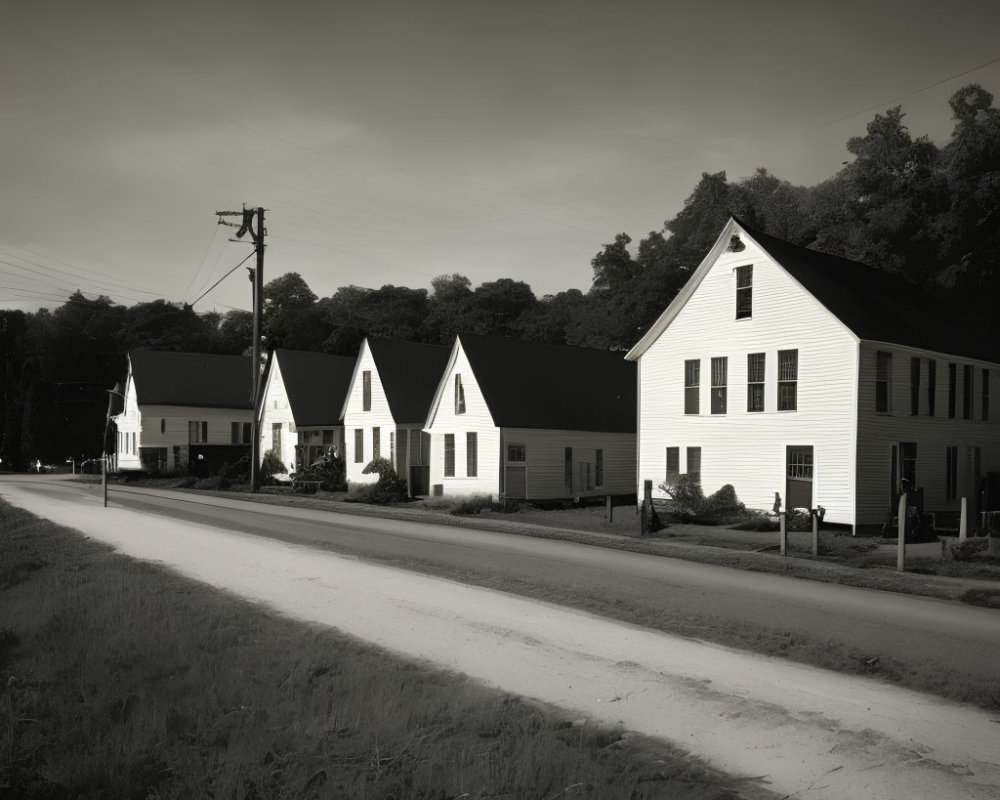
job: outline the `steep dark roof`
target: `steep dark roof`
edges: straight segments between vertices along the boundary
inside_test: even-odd
[[[342,423],[341,411],[349,388],[356,361],[355,357],[339,356],[313,352],[277,349],[271,358],[277,360],[295,424],[300,427],[309,427],[338,424]]]
[[[531,343],[497,337],[488,337],[462,333],[459,338],[496,425],[506,427],[636,433],[636,363],[624,360],[622,353],[576,347]]]
[[[136,350],[129,353],[138,402],[145,404],[251,409],[251,361],[249,357],[146,350]]]
[[[794,245],[753,229],[736,219],[737,223],[821,303],[858,337],[865,340],[880,341],[1000,363],[1000,343],[989,341],[977,333],[975,323],[947,300],[896,274],[876,269],[865,264]]]
[[[397,424],[425,423],[434,395],[450,356],[451,348],[447,346],[426,344],[397,340],[368,338],[368,344],[377,368],[393,418]]]

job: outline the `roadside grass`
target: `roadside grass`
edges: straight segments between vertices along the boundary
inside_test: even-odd
[[[732,780],[666,744],[595,725],[479,685],[467,679],[408,662],[327,629],[297,623],[147,563],[127,559],[98,544],[0,501],[0,796],[50,798],[364,798],[440,800],[464,798],[690,798],[694,800],[768,796],[753,785]]]

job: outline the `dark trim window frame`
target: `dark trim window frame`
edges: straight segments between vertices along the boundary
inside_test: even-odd
[[[381,428],[377,426],[372,427],[372,459],[380,458],[381,454]]]
[[[777,405],[778,411],[797,411],[798,358],[798,350],[778,350],[778,377],[777,388],[778,392]]]
[[[356,428],[354,431],[354,463],[364,463],[364,428]]]
[[[928,359],[927,368],[927,378],[928,382],[927,389],[927,410],[928,416],[935,416],[936,386],[936,360],[932,359]]]
[[[699,446],[695,447],[686,447],[686,460],[687,474],[700,480],[702,461],[702,448]]]
[[[205,444],[208,440],[208,425],[207,421],[203,421],[189,420],[188,426],[189,436],[189,444]]]
[[[950,446],[946,448],[946,455],[945,502],[951,502],[957,499],[958,450],[958,446]]]
[[[753,268],[752,264],[744,266],[736,267],[735,271],[736,275],[736,310],[735,319],[741,319],[752,318],[752,300]]]
[[[671,482],[676,481],[680,474],[680,448],[676,446],[666,448],[666,481]]]
[[[363,411],[367,412],[371,410],[372,403],[371,384],[371,370],[364,370],[362,375],[363,407]]]
[[[444,477],[455,477],[455,438],[454,434],[444,434]]]
[[[963,419],[969,420],[973,419],[974,398],[974,375],[975,373],[973,365],[963,365],[963,384],[962,401]]]
[[[920,357],[911,357],[910,370],[910,412],[911,416],[915,416],[919,414],[920,387],[921,369],[921,361]]]
[[[465,413],[466,409],[465,394],[461,374],[455,374],[454,387],[454,406],[456,415]]]
[[[684,414],[696,415],[700,413],[700,359],[693,359],[684,361],[685,388],[684,391]]]
[[[231,444],[247,444],[251,443],[251,422],[231,422]]]
[[[749,353],[747,357],[747,412],[763,412],[765,408],[765,377],[766,353]]]
[[[712,357],[711,362],[711,414],[727,414],[727,377],[728,357]]]
[[[948,363],[948,419],[954,419],[956,415],[957,395],[957,364],[953,363]]]
[[[981,421],[989,421],[990,403],[989,405],[990,395],[990,369],[986,368],[981,368]]]
[[[875,397],[875,412],[880,413],[890,413],[892,405],[891,400],[892,390],[892,353],[885,351],[876,351]]]
[[[466,432],[466,454],[467,458],[466,473],[467,477],[478,477],[478,439],[477,432]]]

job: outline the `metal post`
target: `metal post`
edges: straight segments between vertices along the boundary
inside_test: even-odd
[[[967,498],[963,496],[961,499],[961,505],[959,529],[959,542],[967,540],[967,515],[968,511],[967,506]]]
[[[787,553],[787,538],[786,515],[785,511],[778,512],[779,520],[780,544],[780,555],[785,556]]]
[[[252,394],[253,414],[251,428],[251,492],[259,491],[261,482],[260,467],[260,378],[260,359],[262,324],[263,300],[264,236],[264,209],[260,207],[256,210],[257,222],[257,231],[251,230],[256,248],[256,267],[254,277],[254,313],[252,359]]]
[[[819,554],[819,544],[818,531],[819,527],[818,523],[819,519],[819,515],[816,509],[811,509],[812,525],[812,555],[816,558]]]
[[[897,556],[897,571],[905,571],[905,546],[907,499],[906,494],[904,491],[900,497],[898,509],[898,533]]]

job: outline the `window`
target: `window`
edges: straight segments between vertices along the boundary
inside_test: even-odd
[[[395,469],[395,446],[394,431],[390,430],[389,451],[387,457],[394,467]]]
[[[810,445],[809,447],[789,447],[787,458],[787,477],[792,479],[807,480],[813,480],[813,449]]]
[[[910,403],[911,407],[910,414],[914,416],[918,415],[919,411],[920,384],[921,364],[921,358],[912,356],[910,368]]]
[[[597,449],[595,453],[595,481],[597,487],[602,487],[604,484],[604,472],[603,449]]]
[[[687,473],[692,476],[700,479],[701,469],[701,447],[688,447],[686,452],[687,460]]]
[[[974,367],[970,365],[963,365],[963,419],[973,419],[973,395]]]
[[[936,386],[936,360],[929,359],[927,365],[927,379],[928,381],[927,394],[928,416],[934,416],[935,412]]]
[[[380,458],[381,454],[381,428],[377,426],[372,428],[372,459]]]
[[[231,444],[247,444],[251,442],[251,423],[247,422],[231,422]]]
[[[354,463],[364,463],[364,430],[361,428],[356,428],[354,432]]]
[[[699,414],[699,393],[700,371],[700,360],[685,360],[685,414]]]
[[[160,430],[161,434],[166,432],[165,431],[165,422],[166,422],[165,418],[161,418],[160,425]]]
[[[466,446],[467,466],[466,473],[468,477],[476,477],[478,472],[478,444],[476,432],[466,432]]]
[[[747,412],[764,412],[765,353],[760,353],[748,354],[747,371]]]
[[[752,265],[736,267],[736,319],[750,318],[752,315]]]
[[[454,434],[444,434],[444,477],[454,477],[455,473],[455,439]]]
[[[892,353],[879,351],[876,353],[875,408],[876,412],[888,413],[890,409],[892,361]]]
[[[466,410],[464,388],[462,382],[462,378],[460,374],[455,374],[455,381],[454,391],[455,413],[458,414],[464,414]]]
[[[950,502],[957,499],[958,447],[946,447],[946,481],[945,492],[946,502]]]
[[[727,357],[716,357],[711,359],[711,414],[725,414],[727,402]]]
[[[572,467],[573,451],[572,447],[566,447],[564,451],[564,482],[565,488],[572,490],[573,486],[572,475]]]
[[[981,371],[981,417],[982,421],[989,421],[989,398],[990,370],[984,367]]]
[[[365,370],[363,373],[363,411],[371,411],[371,371]]]
[[[207,443],[207,421],[189,421],[189,444]]]
[[[507,462],[522,462],[526,461],[526,453],[524,445],[516,444],[507,445]]]
[[[797,410],[797,380],[798,350],[778,351],[778,365],[779,369],[778,380],[778,400],[777,407],[779,411]]]
[[[909,482],[911,490],[916,488],[916,478],[917,444],[912,442],[902,442],[900,445],[900,478]]]
[[[281,441],[282,423],[272,423],[271,430],[271,437],[272,445],[271,449],[280,456],[281,450]]]
[[[334,433],[333,429],[322,429],[322,443],[325,445],[333,444],[334,438]]]
[[[955,418],[956,414],[957,384],[957,365],[953,363],[948,363],[948,418],[951,419]]]
[[[667,482],[675,482],[680,473],[679,447],[666,447],[666,478]]]

